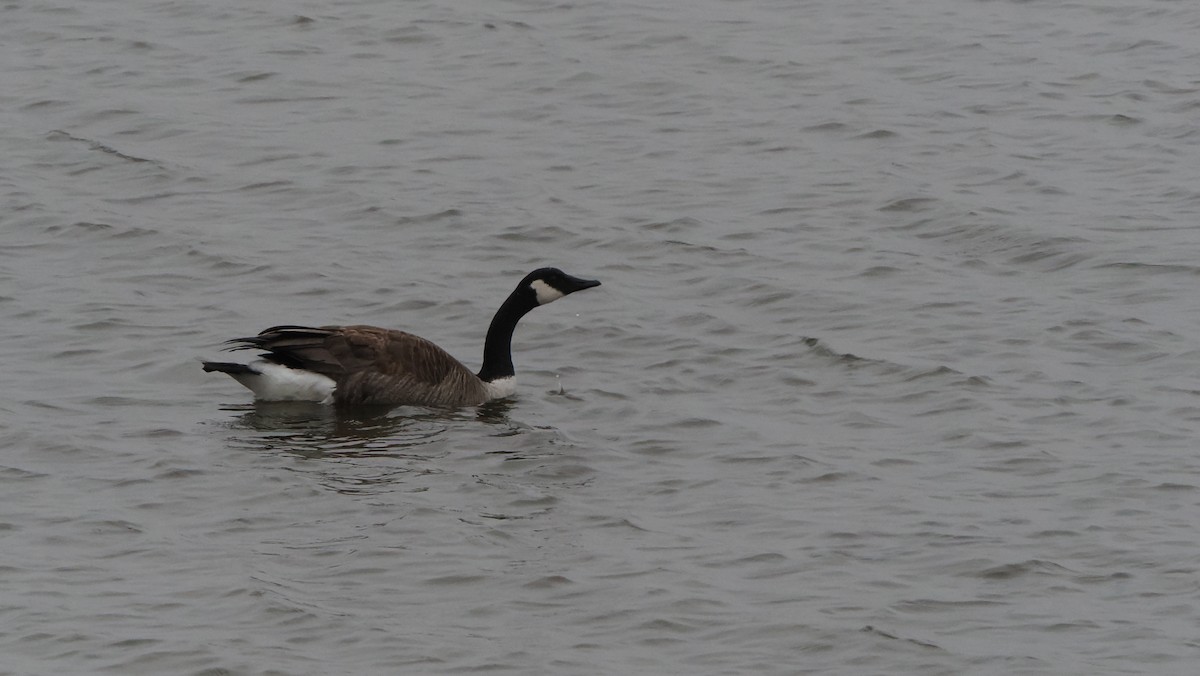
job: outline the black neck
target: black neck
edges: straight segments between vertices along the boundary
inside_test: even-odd
[[[478,377],[486,383],[515,375],[511,354],[511,341],[514,330],[519,320],[537,305],[531,290],[518,287],[504,302],[494,316],[487,332],[484,348],[483,361]]]

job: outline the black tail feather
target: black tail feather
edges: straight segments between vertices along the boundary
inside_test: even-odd
[[[205,361],[201,363],[205,372],[223,372],[229,374],[257,374],[258,372],[247,365],[238,363]]]
[[[234,338],[224,341],[225,350],[231,351],[251,349],[261,349],[269,352],[277,348],[285,348],[294,342],[309,343],[314,340],[320,341],[334,333],[330,329],[309,327],[293,325],[283,325],[267,328],[255,336]]]

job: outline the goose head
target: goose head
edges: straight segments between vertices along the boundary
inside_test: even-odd
[[[518,291],[532,294],[536,305],[544,305],[559,299],[574,292],[595,287],[600,285],[600,281],[578,278],[567,274],[556,268],[549,267],[535,270],[527,275],[518,286]]]

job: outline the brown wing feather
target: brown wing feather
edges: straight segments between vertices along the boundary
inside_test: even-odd
[[[266,353],[262,356],[267,360],[293,368],[308,370],[335,378],[343,372],[343,367],[330,352],[326,344],[330,337],[336,334],[338,327],[326,327],[318,328],[286,325],[268,328],[253,337],[237,338],[227,341],[229,350],[258,349]]]
[[[428,340],[406,332],[369,326],[319,327],[280,326],[269,328],[253,338],[234,339],[232,349],[263,349],[267,359],[294,368],[309,370],[328,376],[337,382],[336,401],[342,404],[403,404],[459,406],[482,403],[487,397],[483,384],[462,363]]]
[[[439,383],[457,370],[466,368],[459,361],[430,341],[406,332],[367,326],[348,326],[339,328],[324,343],[329,353],[349,372],[370,370],[390,376],[403,376],[431,385]]]

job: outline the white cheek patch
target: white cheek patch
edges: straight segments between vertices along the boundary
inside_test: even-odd
[[[565,294],[548,284],[542,280],[538,279],[531,282],[530,286],[535,292],[539,305],[543,305],[562,298]]]

